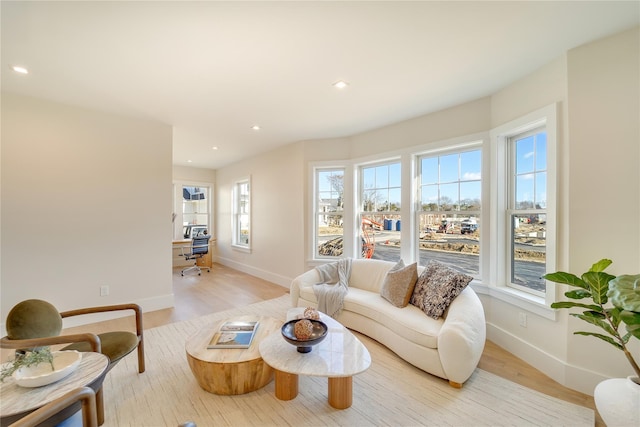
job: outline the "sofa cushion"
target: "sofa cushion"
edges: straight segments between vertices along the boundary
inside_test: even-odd
[[[450,304],[471,281],[472,277],[455,271],[444,265],[431,259],[426,268],[420,276],[415,286],[410,302],[419,308],[432,318],[437,319],[442,316],[445,311]]]
[[[381,287],[380,295],[395,306],[401,308],[407,306],[411,297],[415,285],[418,278],[417,271],[417,262],[406,267],[402,259],[388,272]]]
[[[344,311],[348,311],[365,317],[376,323],[380,324],[409,341],[418,345],[433,349],[437,348],[438,338],[444,319],[433,319],[427,316],[417,307],[410,305],[400,308],[394,306],[383,298],[377,293],[351,287],[349,292],[346,296],[344,302]]]

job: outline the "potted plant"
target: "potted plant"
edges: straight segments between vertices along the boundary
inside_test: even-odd
[[[637,403],[640,396],[640,368],[626,344],[633,338],[640,340],[640,275],[623,275],[616,277],[603,271],[613,262],[608,259],[601,259],[579,277],[571,273],[561,272],[546,274],[543,278],[557,283],[566,284],[576,288],[568,291],[563,294],[570,300],[551,303],[551,307],[555,309],[581,308],[583,313],[569,313],[573,316],[602,329],[605,333],[578,331],[573,334],[596,337],[614,346],[623,352],[635,373],[635,377],[605,380],[596,387],[594,397],[599,413],[608,425],[640,425]],[[585,299],[592,300],[587,303],[574,301]],[[610,302],[611,306],[605,307]]]

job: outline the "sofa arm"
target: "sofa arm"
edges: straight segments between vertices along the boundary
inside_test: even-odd
[[[308,288],[312,289],[315,284],[319,283],[321,279],[317,270],[313,268],[295,278],[292,282],[290,286],[290,292],[292,307],[297,307],[300,296],[300,289]]]
[[[438,337],[438,349],[444,372],[452,385],[461,385],[471,376],[478,364],[484,348],[486,337],[486,325],[483,307],[479,298],[471,288],[467,287],[451,304],[448,309],[445,320]]]

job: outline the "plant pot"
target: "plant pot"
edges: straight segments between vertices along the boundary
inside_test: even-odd
[[[607,426],[614,427],[635,427],[640,426],[640,377],[631,377],[623,378],[610,379],[603,381],[597,385],[594,391],[594,400],[598,412]]]

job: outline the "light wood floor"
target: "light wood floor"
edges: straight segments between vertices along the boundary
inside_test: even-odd
[[[201,277],[194,273],[188,273],[182,278],[179,267],[173,270],[173,288],[175,300],[174,308],[145,313],[144,318],[144,325],[146,329],[250,304],[278,297],[288,293],[287,289],[278,285],[215,263],[210,273],[203,271]],[[478,367],[482,369],[519,384],[557,398],[595,410],[594,402],[592,397],[564,387],[534,368],[488,340]],[[93,333],[116,328],[126,328],[132,323],[129,319],[123,318],[107,322],[69,329],[64,332],[77,332],[90,329]],[[596,427],[606,427],[596,410]]]

